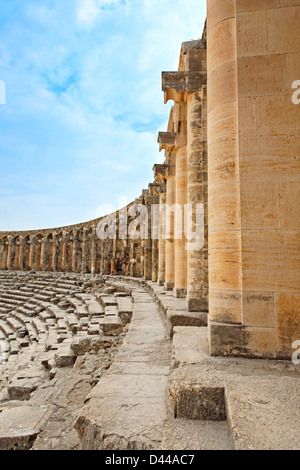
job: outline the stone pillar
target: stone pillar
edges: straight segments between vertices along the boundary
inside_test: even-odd
[[[87,273],[88,271],[88,235],[89,229],[85,227],[83,228],[82,243],[82,263],[81,272],[83,273]]]
[[[96,229],[97,228],[93,227],[91,237],[91,274],[95,274],[96,272],[96,268],[97,250],[96,242],[97,238]]]
[[[191,142],[189,148],[186,147],[187,143],[187,125],[190,131],[200,124],[195,121],[196,117],[191,115],[191,109],[188,96],[198,93],[206,83],[206,71],[199,62],[199,49],[204,49],[204,44],[202,40],[184,42],[182,45],[178,72],[163,72],[162,77],[162,86],[164,93],[165,102],[171,99],[175,102],[173,109],[173,119],[174,125],[173,130],[177,133],[176,142],[177,149],[176,154],[176,203],[179,205],[177,210],[181,213],[182,219],[183,236],[179,239],[175,239],[175,280],[174,295],[178,297],[185,297],[187,293],[191,297],[191,279],[192,271],[189,269],[192,264],[192,254],[189,256],[186,248],[191,248],[186,243],[185,235],[187,227],[185,218],[187,209],[185,204],[195,202],[191,197],[191,193],[197,191],[191,191],[192,178],[196,179],[199,178],[199,168],[190,169],[192,172],[188,174],[188,166],[191,162],[192,154],[195,149],[196,142]],[[188,309],[195,310],[196,305],[192,306],[188,299]],[[198,276],[198,280],[194,280],[194,285],[200,284],[201,280]],[[195,260],[194,267],[199,266]],[[196,286],[201,290],[202,286]],[[188,285],[187,276],[189,279],[189,287]],[[193,122],[188,122],[191,118]],[[198,190],[202,189],[198,186]]]
[[[63,231],[61,240],[59,241],[61,242],[60,247],[61,260],[60,261],[61,271],[63,271],[63,272],[67,270],[67,245],[70,239],[69,232],[65,231]]]
[[[59,237],[58,233],[54,232],[51,244],[52,243],[51,263],[51,268],[54,272],[58,271],[58,260],[59,242]]]
[[[74,234],[71,240],[72,240],[72,272],[74,273],[78,272],[78,258],[79,240],[79,230],[75,229]]]
[[[175,140],[176,156],[176,178],[176,204],[174,224],[175,254],[175,267],[174,296],[180,298],[184,298],[186,295],[186,244],[184,226],[184,218],[186,199],[186,174],[187,170],[186,127],[186,107],[185,103],[180,103],[175,105],[174,120],[175,128],[178,132]]]
[[[165,206],[162,210],[161,216],[163,217],[162,222],[162,228],[165,224],[165,264],[164,287],[167,290],[174,290],[175,272],[175,255],[174,232],[174,208],[176,196],[175,165],[175,145],[176,133],[172,132],[173,127],[172,114],[171,112],[168,128],[168,132],[160,132],[158,136],[159,151],[165,150],[165,161],[164,168],[158,168],[158,172],[162,172],[165,178],[166,184],[166,189]]]
[[[163,183],[156,176],[156,182],[149,184],[149,191],[152,196],[151,209],[151,214],[149,226],[151,227],[152,253],[152,282],[157,282],[158,280],[159,249],[160,227],[159,220],[160,222],[160,194],[166,190],[165,182]]]
[[[35,268],[35,263],[36,247],[37,243],[35,234],[30,236],[29,245],[30,245],[29,252],[29,268],[30,270],[34,270]]]
[[[19,248],[18,265],[18,269],[22,271],[23,270],[25,270],[25,251],[26,241],[25,237],[21,236],[19,239]]]
[[[206,90],[203,86],[202,91],[189,94],[187,100],[187,121],[188,125],[187,140],[188,159],[187,172],[187,204],[191,206],[192,210],[192,237],[187,244],[187,307],[188,311],[208,311],[208,287],[207,224],[207,151],[206,126]],[[204,55],[205,51],[199,51]]]
[[[147,237],[146,239],[142,239],[143,255],[143,276],[145,280],[152,280],[152,251],[151,228],[151,209],[152,197],[149,192],[149,190],[143,190],[143,194],[142,203],[146,206],[148,213],[148,231],[146,235]]]
[[[41,241],[41,258],[40,262],[41,270],[43,271],[47,271],[48,269],[47,250],[49,242],[46,236]]]
[[[159,237],[159,243],[158,266],[158,285],[163,286],[165,282],[165,275],[166,253],[166,242],[165,235],[166,231],[165,218],[165,213],[166,207],[165,209],[166,199],[166,192],[160,194],[160,200],[159,223],[159,230],[160,228]]]
[[[1,237],[3,238],[0,238],[0,269],[2,270],[6,269],[7,263],[7,256],[6,252],[7,252],[6,238],[5,237]]]
[[[169,229],[166,234],[165,266],[165,282],[164,286],[166,290],[173,290],[174,286],[175,274],[175,255],[174,232],[174,212],[170,211],[167,215],[169,218]],[[169,209],[173,207],[175,203],[176,192],[175,175],[174,166],[173,171],[169,171],[167,179],[166,201],[166,205]],[[173,152],[173,162],[175,159],[175,155]]]
[[[7,263],[7,268],[8,270],[12,270],[14,266],[14,261],[16,249],[15,241],[15,237],[11,236],[8,236],[8,244]]]
[[[237,355],[257,357],[290,359],[293,351],[292,344],[300,338],[300,275],[299,242],[300,233],[299,108],[292,100],[294,80],[300,77],[294,74],[300,64],[299,20],[300,16],[300,2],[250,2],[235,0],[207,0],[208,87],[208,137],[209,267],[209,324],[211,352],[215,355]]]
[[[101,253],[100,268],[100,274],[103,275],[104,273],[105,268],[104,267],[104,250],[105,242],[104,240],[100,240],[101,249]]]

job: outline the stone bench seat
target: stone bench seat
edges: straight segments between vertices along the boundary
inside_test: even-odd
[[[4,306],[0,306],[0,315],[2,314],[4,315],[11,311],[11,308],[6,307]]]
[[[77,315],[82,316],[87,316],[88,314],[88,309],[86,305],[80,300],[75,297],[71,297],[69,296],[64,299],[66,300],[75,308],[76,312]]]
[[[16,355],[20,352],[21,348],[20,342],[17,339],[15,340],[10,341],[10,355]]]
[[[28,317],[32,317],[36,315],[36,313],[34,309],[25,308],[24,306],[20,306],[16,308],[16,312],[17,310],[18,312],[23,314]]]
[[[16,300],[11,298],[7,296],[7,298],[3,296],[0,296],[0,304],[3,305],[12,306],[19,305],[23,305],[23,302],[20,300]]]
[[[7,338],[11,340],[16,338],[16,333],[14,329],[5,321],[4,320],[0,320],[0,328],[6,336]]]
[[[38,317],[36,317],[32,319],[32,324],[34,324],[39,334],[42,333],[44,333],[48,331],[48,327],[46,323],[40,318]]]
[[[26,286],[27,287],[22,287],[21,286],[20,291],[25,293],[29,293],[33,294],[33,288]]]
[[[115,296],[106,294],[99,294],[98,298],[101,299],[101,303],[102,302],[104,307],[111,306],[116,306],[117,304],[117,300]]]
[[[75,294],[75,297],[83,302],[86,306],[90,315],[99,315],[104,314],[104,309],[102,304],[100,304],[96,297],[91,294]]]
[[[32,324],[32,318],[28,317],[25,315],[21,313],[17,312],[15,312],[15,318],[17,318],[21,321],[22,321],[24,325],[26,328],[29,338],[31,342],[36,342],[38,339],[37,330]]]
[[[19,335],[19,331],[22,330],[24,330],[25,326],[23,322],[20,320],[16,318],[12,315],[10,317],[6,319],[7,324],[9,325],[16,331],[17,335]]]
[[[118,316],[119,312],[118,307],[117,305],[108,305],[110,306],[105,306],[105,317]]]
[[[2,293],[10,296],[14,296],[17,300],[21,300],[24,301],[32,296],[32,293],[30,293],[24,292],[19,289],[13,289],[4,291],[0,289],[0,294],[2,297]]]

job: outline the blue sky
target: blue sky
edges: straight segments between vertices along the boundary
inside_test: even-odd
[[[0,104],[0,154],[1,174],[0,197],[0,230],[23,230],[56,227],[87,221],[103,215],[103,205],[118,208],[120,199],[131,201],[153,180],[152,164],[163,162],[163,153],[158,153],[157,134],[166,129],[171,103],[164,105],[161,87],[161,71],[177,70],[181,42],[201,38],[205,15],[205,0],[0,0],[0,80],[6,84],[6,104]]]

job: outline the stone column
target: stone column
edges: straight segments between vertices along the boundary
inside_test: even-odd
[[[93,227],[91,237],[91,274],[95,274],[96,272],[96,261],[97,257],[96,242],[97,238],[96,229],[97,228]]]
[[[169,230],[166,234],[166,248],[165,271],[165,286],[164,284],[166,290],[173,290],[174,286],[175,274],[175,255],[174,232],[174,213],[170,212],[169,216],[170,220],[169,226]],[[173,207],[175,203],[176,190],[175,181],[175,175],[169,175],[167,178],[167,183],[166,204],[169,208]]]
[[[175,72],[163,72],[162,77],[162,88],[164,92],[165,104],[169,99],[175,102],[173,114],[174,130],[177,134],[176,171],[176,203],[181,206],[182,219],[184,220],[185,211],[183,209],[187,201],[187,151],[186,147],[187,129],[186,130],[187,120],[186,114],[187,106],[187,98],[190,93],[194,93],[201,90],[202,86],[206,84],[206,71],[199,69],[199,65],[195,59],[198,53],[197,49],[203,47],[202,40],[183,43],[180,58],[179,71]],[[174,295],[178,297],[185,297],[187,290],[187,266],[186,239],[183,237],[176,240],[175,259],[175,282]]]
[[[166,254],[166,244],[165,233],[166,233],[165,216],[166,192],[160,194],[160,200],[159,223],[159,230],[160,228],[159,237],[159,243],[158,266],[158,285],[163,286],[165,282],[165,276]]]
[[[6,244],[5,239],[3,236],[0,240],[0,269],[5,269],[7,265],[7,259],[6,252],[7,248]]]
[[[23,270],[25,269],[25,248],[26,242],[25,237],[21,236],[19,240],[19,248],[18,265],[18,269],[22,271]]]
[[[213,355],[238,355],[291,360],[294,341],[300,340],[300,261],[299,257],[300,219],[299,123],[300,109],[292,100],[292,82],[299,77],[300,52],[299,31],[300,5],[298,1],[280,2],[243,2],[239,0],[207,0],[208,97],[209,267],[209,326],[211,351]]]
[[[29,244],[30,245],[29,252],[29,268],[30,270],[34,270],[35,268],[35,258],[37,241],[36,240],[36,236],[31,234]]]
[[[42,271],[46,271],[48,269],[47,254],[47,250],[49,241],[48,241],[47,237],[44,237],[41,241],[41,258],[40,263],[41,269]]]
[[[87,247],[88,241],[88,233],[89,229],[85,227],[83,228],[82,243],[82,263],[81,272],[83,273],[87,273],[88,271],[88,245]]]
[[[8,270],[12,270],[14,266],[14,261],[16,248],[15,241],[15,237],[11,236],[8,236],[8,245],[7,264],[7,268]]]
[[[157,281],[160,286],[163,286],[165,282],[166,254],[166,206],[166,177],[168,173],[168,166],[156,164],[153,168],[155,183],[149,185],[153,193],[157,195],[157,200],[158,206],[156,216],[158,220],[152,220],[152,230],[155,234],[154,238],[158,238],[154,241],[156,242],[152,248],[152,265],[154,267],[152,279],[155,283]],[[153,224],[158,224],[155,228]]]
[[[78,270],[77,262],[79,243],[79,231],[77,230],[75,230],[72,239],[71,239],[73,243],[72,248],[72,272],[76,273]]]
[[[160,216],[159,209],[160,195],[165,189],[165,184],[158,182],[153,183],[149,184],[149,191],[152,196],[151,207],[151,215],[149,224],[151,236],[152,246],[152,282],[157,282],[158,278],[159,249],[159,241],[160,229],[159,222]]]
[[[51,270],[55,272],[58,271],[58,254],[59,242],[58,233],[54,232],[51,244],[52,242],[51,266]]]
[[[148,215],[148,228],[147,239],[142,239],[143,255],[143,276],[145,280],[152,280],[152,251],[151,228],[151,209],[152,197],[149,193],[149,190],[143,190],[143,204],[147,207]]]
[[[166,227],[165,234],[165,277],[164,286],[166,290],[173,290],[175,277],[175,255],[174,232],[174,208],[176,196],[175,165],[175,153],[174,149],[175,145],[176,133],[170,131],[166,132],[160,132],[158,137],[159,149],[160,151],[164,149],[166,157],[165,162],[166,168],[165,172],[166,182],[166,209],[163,215],[164,215]],[[172,127],[169,123],[170,128]]]
[[[70,237],[69,236],[69,232],[65,231],[63,231],[61,241],[60,251],[61,253],[61,269],[62,271],[66,271],[67,269],[67,245],[69,241]]]
[[[187,247],[187,307],[188,311],[208,311],[208,272],[207,249],[207,152],[206,125],[206,90],[204,86],[202,91],[189,94],[187,100],[187,119],[188,127],[187,140],[188,144],[187,148],[188,152],[187,179],[187,204],[191,206],[192,210],[192,223],[191,227],[192,235],[188,242]]]
[[[104,240],[100,240],[101,252],[100,269],[100,274],[103,275],[104,273],[104,248],[105,242]]]
[[[176,178],[176,204],[174,226],[175,252],[175,270],[174,297],[183,298],[186,296],[186,244],[184,226],[184,218],[186,199],[186,173],[187,169],[186,128],[186,107],[185,103],[180,103],[175,105],[175,116],[174,120],[175,128],[178,132],[175,140],[176,156]]]

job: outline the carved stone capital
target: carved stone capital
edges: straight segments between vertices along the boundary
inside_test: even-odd
[[[163,149],[169,152],[175,147],[175,143],[177,134],[173,132],[159,132],[158,139],[159,147],[159,151],[163,150]]]
[[[158,177],[163,178],[167,177],[168,173],[168,165],[164,164],[156,164],[153,166],[154,178]]]
[[[150,183],[149,186],[149,191],[153,194],[158,195],[162,193],[166,192],[166,184],[160,183]]]
[[[207,75],[206,71],[178,71],[174,72],[162,72],[162,89],[164,93],[164,102],[167,103],[171,98],[174,102],[178,103],[182,102],[186,100],[186,94],[189,93],[198,91],[206,84],[207,80]]]

